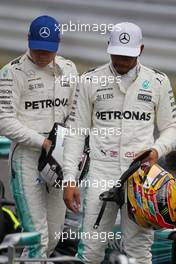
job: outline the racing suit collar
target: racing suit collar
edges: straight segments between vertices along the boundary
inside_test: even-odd
[[[136,77],[138,76],[141,66],[139,61],[137,61],[137,63],[135,67],[134,67],[129,71],[125,74],[121,75],[117,72],[112,63],[113,62],[110,62],[110,66],[109,64],[111,70],[115,76],[120,76],[122,77],[123,75],[125,79],[128,75],[129,77],[134,76],[134,74],[135,72],[137,76]]]
[[[138,61],[136,66],[131,69],[128,73],[121,75],[118,73],[112,64],[112,62],[110,62],[110,68],[112,72],[115,76],[119,76],[121,81],[119,84],[119,86],[120,90],[124,93],[126,93],[127,88],[136,80],[139,74],[141,66],[140,65],[139,61]]]
[[[58,76],[62,74],[62,71],[60,67],[57,63],[55,59],[49,63],[45,68],[47,68],[51,70],[54,74],[56,76]],[[31,59],[29,48],[26,52],[26,55],[27,57],[33,65],[34,66],[36,66],[37,67],[33,61],[32,62],[32,57]]]

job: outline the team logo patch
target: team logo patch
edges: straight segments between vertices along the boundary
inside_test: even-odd
[[[145,80],[142,85],[143,88],[146,89],[150,88],[151,84],[148,80]]]
[[[4,69],[3,73],[2,74],[3,78],[7,78],[8,74],[8,69]]]
[[[135,157],[135,153],[133,152],[126,152],[125,155],[126,158],[134,158]]]
[[[129,43],[130,39],[130,35],[127,33],[121,33],[119,37],[119,39],[122,44],[126,44]]]
[[[138,95],[137,99],[141,101],[151,102],[152,98],[152,96],[147,94],[138,94]]]
[[[34,78],[36,74],[37,73],[33,70],[31,69],[27,72],[27,76],[32,77],[30,78]]]
[[[106,100],[110,99],[113,99],[114,95],[112,94],[99,94],[98,96],[97,94],[96,101],[102,101],[108,99]]]
[[[68,80],[61,80],[60,83],[61,87],[70,87],[70,84]]]
[[[47,27],[42,27],[41,29],[40,27],[39,34],[42,38],[48,38],[50,35],[50,29]]]
[[[138,112],[132,111],[123,111],[125,112],[117,111],[104,111],[100,112],[96,112],[96,115],[97,119],[102,120],[114,120],[118,119],[137,120],[149,121],[151,118],[151,113],[142,112],[136,111]]]

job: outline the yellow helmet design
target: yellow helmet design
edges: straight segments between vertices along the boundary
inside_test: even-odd
[[[156,229],[163,228],[176,228],[176,181],[174,177],[169,173],[159,166],[160,165],[154,164],[146,174],[141,168],[131,176],[129,177],[127,186],[128,200],[128,213],[130,218],[136,223],[144,227],[152,227]]]

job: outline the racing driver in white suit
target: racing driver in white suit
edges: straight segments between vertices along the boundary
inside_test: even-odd
[[[102,203],[99,199],[99,194],[102,193],[101,182],[106,181],[107,190],[117,182],[122,173],[126,170],[136,155],[145,150],[151,148],[151,153],[148,160],[151,164],[157,163],[158,158],[172,150],[176,142],[176,108],[173,93],[167,76],[164,74],[141,65],[138,58],[144,47],[142,43],[142,33],[140,28],[136,24],[125,22],[114,26],[111,34],[107,51],[111,57],[111,62],[85,74],[82,83],[77,87],[68,124],[70,131],[74,128],[77,133],[69,133],[65,140],[64,147],[64,173],[66,184],[65,183],[64,199],[67,207],[75,212],[79,211],[80,201],[79,191],[74,183],[77,171],[77,165],[83,149],[85,134],[90,134],[90,155],[91,159],[89,172],[87,178],[87,187],[85,197],[85,207],[82,230],[82,239],[79,245],[78,252],[78,256],[86,262],[84,263],[98,264],[104,259],[104,251],[108,241],[102,243],[101,232],[107,232],[107,238],[115,222],[117,213],[117,207],[116,203],[108,203],[98,229],[93,229],[96,220],[101,207]],[[150,251],[153,240],[153,231],[150,229],[145,229],[138,226],[129,219],[127,213],[126,202],[121,209],[121,216],[122,238],[124,249],[127,255],[136,258],[138,264],[151,264],[151,253]],[[160,134],[158,139],[154,140],[154,132],[155,120]],[[94,232],[99,232],[96,236]]]
[[[60,40],[59,24],[55,19],[49,16],[41,16],[33,20],[30,26],[28,40],[29,50],[23,55],[4,66],[0,73],[0,134],[5,136],[13,141],[13,151],[11,163],[11,186],[18,213],[24,231],[37,231],[41,233],[41,245],[29,248],[29,258],[40,257],[48,257],[54,249],[58,241],[59,233],[64,224],[65,212],[65,205],[63,201],[63,194],[62,190],[51,187],[46,188],[46,184],[38,183],[37,179],[39,175],[38,168],[38,162],[42,147],[47,150],[50,148],[51,142],[47,137],[53,126],[54,122],[63,122],[68,114],[68,105],[75,84],[70,82],[71,76],[77,76],[77,71],[74,63],[61,57],[56,55]]]

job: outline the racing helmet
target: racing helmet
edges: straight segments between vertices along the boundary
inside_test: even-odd
[[[127,184],[127,198],[128,212],[129,218],[137,224],[147,228],[155,228],[153,229],[167,228],[171,229],[176,227],[176,180],[172,175],[157,164],[151,166],[147,173],[141,168],[129,177]]]

